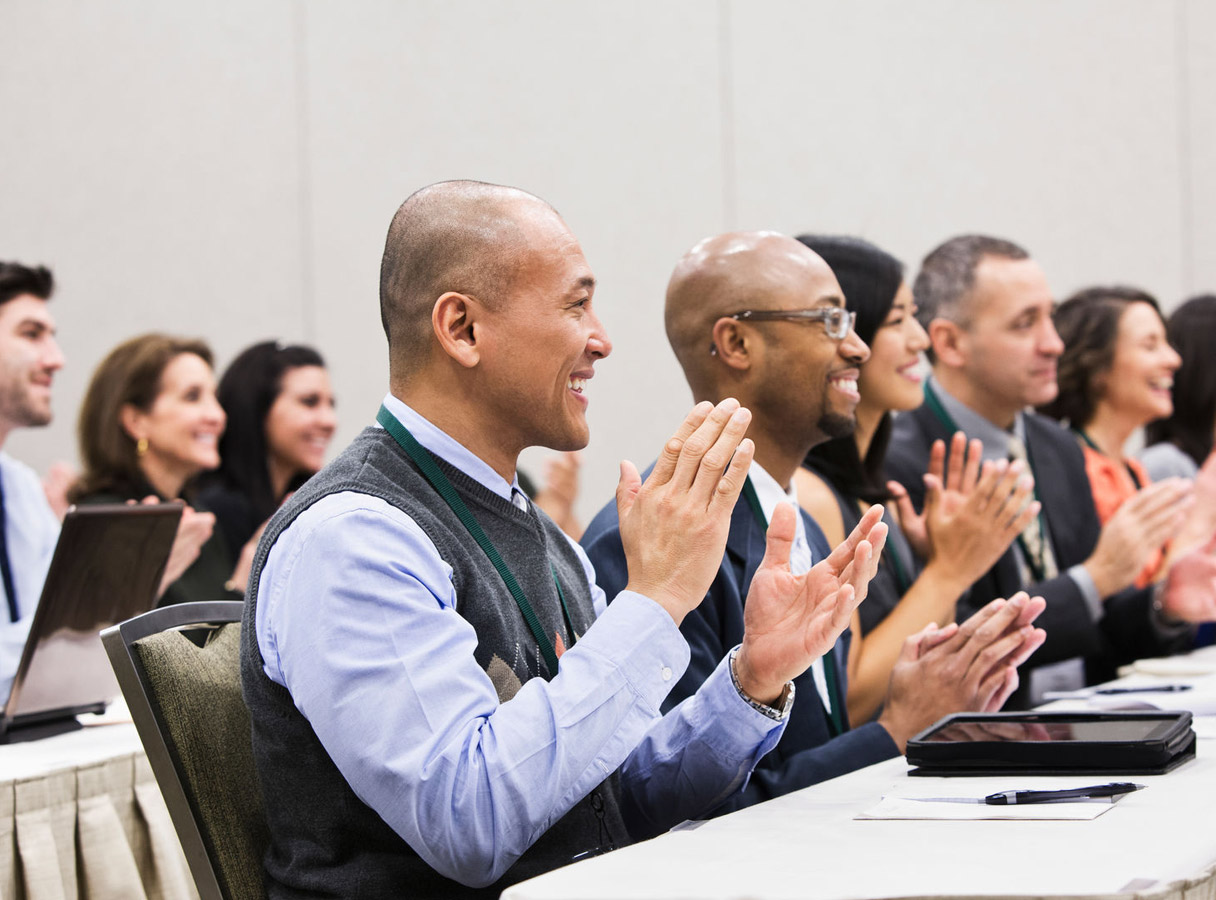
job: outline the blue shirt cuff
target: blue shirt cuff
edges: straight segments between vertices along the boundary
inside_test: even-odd
[[[775,747],[783,732],[789,717],[774,719],[755,709],[739,694],[729,674],[729,651],[698,691],[698,716],[719,726],[704,729],[702,740],[723,758],[750,758],[753,765]]]
[[[600,616],[578,643],[584,652],[591,651],[615,663],[635,694],[654,715],[660,715],[660,705],[685,672],[690,660],[690,649],[671,616],[659,605],[643,595],[630,591],[622,591]]]

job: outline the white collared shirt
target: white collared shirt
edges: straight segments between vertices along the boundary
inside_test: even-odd
[[[774,511],[779,503],[790,503],[796,512],[800,509],[795,485],[792,479],[788,488],[783,489],[767,471],[753,460],[748,472],[766,520],[771,522]],[[796,533],[790,556],[790,569],[793,574],[798,575],[808,571],[814,563],[801,514],[796,516]],[[825,676],[823,660],[821,656],[815,660],[811,667],[816,688],[827,710],[832,711],[832,703]]]

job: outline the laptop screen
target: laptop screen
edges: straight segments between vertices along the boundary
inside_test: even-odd
[[[73,715],[79,712],[101,708],[120,692],[99,638],[99,630],[152,609],[183,508],[180,504],[133,505],[101,504],[73,507],[67,512],[0,724],[0,734],[13,726]]]

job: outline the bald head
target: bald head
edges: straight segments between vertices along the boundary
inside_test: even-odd
[[[436,300],[447,291],[471,295],[490,307],[507,295],[529,248],[526,224],[538,217],[557,217],[556,211],[542,199],[519,189],[473,181],[449,181],[430,185],[409,196],[397,211],[389,227],[381,266],[380,301],[382,322],[389,344],[392,377],[404,377],[425,363],[431,348],[431,314]]]
[[[834,286],[835,280],[829,267],[819,256],[797,240],[775,232],[736,232],[708,238],[695,245],[676,265],[668,285],[665,310],[666,335],[696,396],[708,396],[712,389],[714,358],[708,353],[715,323],[721,318],[743,310],[795,308],[806,305],[805,286],[827,278]]]

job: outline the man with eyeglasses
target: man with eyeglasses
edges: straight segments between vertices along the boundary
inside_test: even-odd
[[[643,484],[632,464],[622,463],[618,494],[632,578],[608,607],[582,551],[521,493],[516,476],[516,457],[528,445],[571,451],[588,443],[588,383],[613,347],[597,314],[594,277],[575,236],[549,203],[518,189],[460,180],[425,187],[403,202],[389,227],[381,270],[381,313],[389,348],[389,388],[371,426],[276,513],[265,531],[250,579],[242,638],[242,678],[271,840],[264,862],[269,897],[495,897],[516,880],[646,837],[708,810],[744,785],[755,762],[777,741],[794,703],[790,681],[833,645],[873,573],[886,528],[872,514],[814,581],[791,574],[787,560],[794,524],[792,510],[773,518],[768,555],[750,602],[748,632],[691,700],[661,716],[659,705],[684,672],[689,650],[677,626],[701,599],[714,575],[753,448],[744,435],[751,414],[732,399],[698,405],[664,447],[658,464]]]
[[[852,329],[854,320],[834,274],[818,255],[794,239],[770,232],[725,234],[699,243],[677,264],[668,287],[665,315],[668,338],[697,401],[735,395],[753,412],[748,434],[756,446],[747,482],[733,512],[727,543],[718,572],[704,600],[680,627],[693,652],[689,668],[665,702],[672,705],[693,694],[712,673],[716,660],[737,641],[746,620],[748,591],[766,576],[759,569],[767,524],[785,503],[799,509],[792,477],[812,445],[852,433],[860,369],[870,351]],[[777,748],[761,760],[744,790],[721,803],[716,812],[741,808],[900,754],[909,738],[947,713],[968,709],[998,709],[1016,682],[1012,668],[1042,642],[1042,632],[1028,626],[1043,605],[1024,596],[992,605],[967,622],[932,635],[926,631],[909,639],[893,674],[887,703],[878,720],[850,730],[845,706],[848,633],[794,683],[799,699]],[[615,512],[609,505],[596,516],[583,536],[583,546],[609,596],[629,578]],[[791,553],[791,572],[816,571],[830,552],[821,531],[810,517],[800,512]]]

